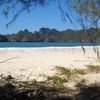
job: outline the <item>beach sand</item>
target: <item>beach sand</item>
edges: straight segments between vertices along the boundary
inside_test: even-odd
[[[17,79],[22,81],[23,80],[28,80],[35,79],[40,81],[44,79],[43,75],[47,75],[51,76],[55,74],[54,67],[57,66],[62,66],[70,68],[86,68],[87,65],[91,65],[91,64],[95,65],[99,65],[100,63],[100,61],[98,61],[97,56],[93,49],[93,47],[84,47],[85,49],[85,54],[83,51],[81,47],[42,47],[40,48],[0,48],[0,74],[3,74],[5,76],[10,74],[11,75]],[[98,47],[99,48],[100,50],[100,47]]]

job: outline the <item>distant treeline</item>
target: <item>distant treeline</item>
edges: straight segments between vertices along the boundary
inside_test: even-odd
[[[43,28],[42,28],[38,31],[33,32],[35,33],[29,32],[26,28],[23,32],[22,30],[17,33],[10,34],[4,35],[0,35],[0,42],[100,42],[100,29],[96,30],[98,29],[91,28],[87,30],[73,30],[69,29],[64,31],[59,31],[55,29]]]

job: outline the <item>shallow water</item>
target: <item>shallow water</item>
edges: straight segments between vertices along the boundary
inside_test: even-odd
[[[100,46],[100,43],[80,43],[76,42],[78,43],[72,42],[74,43],[70,42],[0,42],[0,46],[1,48],[4,47],[68,47],[79,46],[83,46],[81,45],[86,46],[92,46],[97,45],[95,46]]]

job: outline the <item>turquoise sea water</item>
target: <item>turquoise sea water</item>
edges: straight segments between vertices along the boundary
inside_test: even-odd
[[[68,43],[70,42],[64,43],[66,42],[62,43],[64,42],[57,43],[49,42],[0,42],[0,48],[7,47],[68,47],[79,46],[83,46],[81,45],[86,46],[92,46],[97,45],[95,46],[100,46],[100,43],[70,43],[72,42]]]

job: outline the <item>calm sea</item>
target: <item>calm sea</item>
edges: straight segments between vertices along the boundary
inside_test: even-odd
[[[67,42],[68,43],[64,42],[65,43],[61,42],[59,43],[45,42],[0,42],[0,48],[5,47],[68,47],[79,46],[83,46],[81,45],[86,46],[92,46],[97,45],[95,46],[100,46],[100,43],[73,43],[69,42],[71,43]]]

